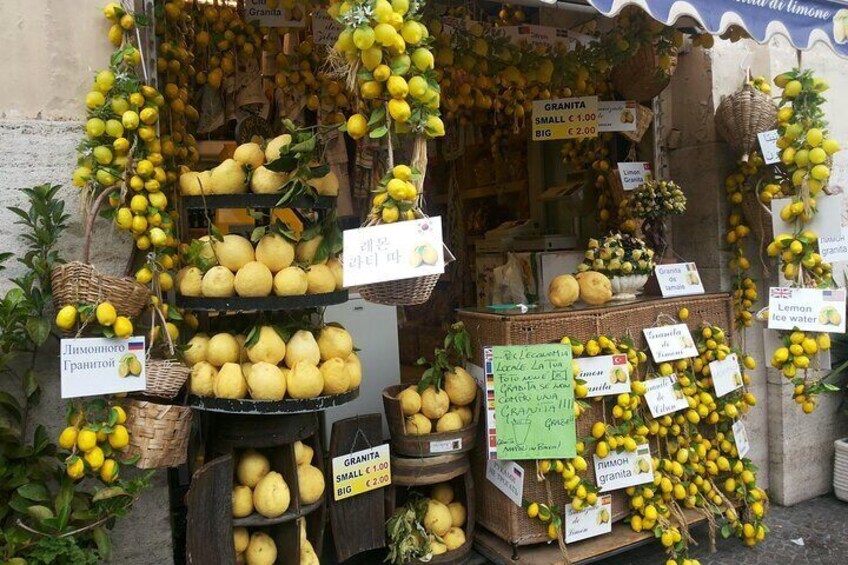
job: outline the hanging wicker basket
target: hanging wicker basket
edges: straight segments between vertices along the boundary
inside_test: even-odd
[[[130,438],[127,453],[131,456],[138,456],[139,460],[135,464],[138,468],[149,469],[173,467],[185,463],[187,456],[187,450],[191,428],[192,413],[190,408],[182,406],[162,404],[137,400],[127,400],[124,406],[127,414],[127,425]]]
[[[677,53],[670,54],[671,64],[667,70],[662,70],[660,66],[660,60],[662,56],[658,53],[655,45],[644,45],[630,59],[613,67],[611,74],[612,83],[615,89],[624,99],[642,102],[650,100],[662,92],[668,85],[677,65]]]
[[[159,359],[148,359],[145,368],[146,387],[145,391],[138,393],[144,396],[166,400],[172,400],[180,392],[191,373],[191,369],[178,361]]]
[[[777,121],[777,107],[771,97],[746,83],[742,89],[731,95],[724,97],[716,110],[715,119],[716,130],[720,137],[726,142],[740,155],[747,155],[758,146],[757,134],[775,129]]]
[[[148,289],[130,277],[117,277],[100,273],[92,264],[77,261],[56,266],[51,273],[51,280],[53,295],[53,303],[57,310],[66,305],[87,304],[97,305],[105,301],[112,303],[118,314],[131,318],[137,316],[148,303],[150,293]]]
[[[768,208],[760,202],[756,191],[749,190],[744,192],[741,206],[743,215],[762,249],[765,249],[769,243],[773,240],[774,236],[772,225],[772,215]]]
[[[359,288],[360,295],[366,300],[373,303],[394,306],[408,306],[424,304],[428,301],[441,275],[435,274],[413,278],[366,285]]]

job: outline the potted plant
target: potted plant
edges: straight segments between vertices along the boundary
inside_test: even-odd
[[[609,278],[614,295],[612,300],[621,300],[634,299],[647,282],[648,278],[654,267],[654,252],[643,240],[628,234],[614,233],[600,240],[590,239],[584,261],[578,268],[579,272],[591,271],[600,272]]]

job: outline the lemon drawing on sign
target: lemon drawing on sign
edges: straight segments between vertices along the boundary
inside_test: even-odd
[[[128,353],[121,357],[118,366],[118,373],[121,378],[125,378],[129,376],[140,376],[142,369],[141,363],[134,353]]]
[[[634,117],[631,111],[629,110],[624,110],[621,115],[620,118],[621,123],[631,123],[634,121]]]
[[[834,38],[837,44],[843,44],[848,42],[848,10],[842,9],[837,11],[833,19],[833,24],[834,28],[833,30]]]
[[[650,472],[650,465],[648,461],[644,456],[636,460],[636,466],[637,474],[646,473]]]
[[[410,265],[415,268],[419,267],[423,265],[432,266],[438,262],[438,254],[435,248],[430,243],[422,242],[415,245],[410,257]]]
[[[826,325],[833,325],[837,326],[842,322],[841,314],[834,307],[830,306],[826,306],[821,309],[819,314],[818,319],[819,324]]]
[[[614,367],[612,371],[611,382],[612,384],[621,383],[625,383],[627,380],[627,374],[623,368],[619,367]]]

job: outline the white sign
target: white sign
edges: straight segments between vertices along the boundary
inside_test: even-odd
[[[632,132],[637,130],[637,110],[638,104],[634,101],[600,101],[598,104],[599,120],[599,132]]]
[[[445,265],[441,217],[426,218],[343,231],[344,259],[343,280],[346,287],[411,278],[444,273]]]
[[[769,130],[771,131],[762,132],[757,134],[761,151],[765,164],[774,164],[781,161],[781,151],[777,145],[779,134],[777,130]]]
[[[744,458],[750,450],[750,445],[746,429],[743,422],[740,420],[733,423],[732,429],[739,459]]]
[[[842,235],[842,223],[843,195],[839,194],[827,195],[821,194],[816,197],[816,212],[809,223],[805,224],[803,229],[816,233],[818,237],[838,237]],[[795,222],[784,222],[780,217],[781,210],[787,205],[793,202],[790,198],[773,200],[771,204],[773,233],[776,235],[785,233],[790,234],[797,232]]]
[[[848,261],[848,228],[843,227],[839,236],[835,237],[818,237],[819,253],[824,261],[832,263],[836,261]]]
[[[676,374],[666,377],[658,377],[645,381],[647,388],[645,395],[652,416],[656,418],[682,410],[687,409],[689,405],[683,392],[678,386],[676,389],[677,378]]]
[[[249,23],[258,21],[260,26],[271,27],[304,27],[304,20],[295,20],[290,10],[284,8],[279,1],[271,0],[245,0],[244,6],[245,14],[245,20]]]
[[[450,440],[446,440],[430,441],[430,453],[447,453],[461,450],[463,446],[462,437]]]
[[[321,45],[330,46],[334,45],[343,27],[330,16],[324,8],[313,7],[312,22],[313,42],[317,45]]]
[[[704,288],[695,263],[659,264],[655,266],[655,271],[660,288],[663,297],[672,297],[701,294],[705,292]]]
[[[846,290],[842,289],[833,290],[781,287],[771,287],[769,292],[768,321],[768,329],[790,330],[797,328],[802,331],[834,333],[845,333]]]
[[[581,358],[576,361],[580,369],[576,379],[585,381],[588,391],[588,397],[594,397],[629,393],[631,389],[630,378],[626,354]]]
[[[652,175],[651,164],[647,162],[621,162],[617,165],[620,178],[622,182],[622,187],[624,191],[631,191],[636,189],[643,184],[651,181]]]
[[[710,373],[717,397],[722,397],[729,393],[742,387],[743,385],[743,380],[737,355],[734,353],[729,355],[723,360],[717,360],[709,363]]]
[[[685,323],[674,325],[646,328],[643,331],[654,359],[657,363],[694,357],[698,357],[698,352],[688,327]]]
[[[503,460],[487,460],[486,478],[510,499],[514,503],[518,506],[522,506],[524,474],[524,469],[517,463],[513,461]]]
[[[62,339],[60,356],[61,368],[61,398],[71,398],[141,391],[146,389],[145,363],[146,355],[144,336],[134,336],[127,339],[93,338]]]
[[[600,458],[595,454],[594,463],[596,482],[600,492],[607,492],[647,483],[654,482],[653,465],[648,444],[640,444],[634,452],[623,451],[619,453],[613,452],[604,458]]]
[[[611,532],[612,517],[611,506],[612,499],[610,495],[600,496],[597,504],[593,506],[587,506],[578,511],[574,511],[572,504],[567,504],[565,508],[564,533],[566,543],[571,543]]]
[[[341,500],[391,485],[390,449],[388,443],[375,447],[343,455],[333,458],[332,463],[334,500]]]

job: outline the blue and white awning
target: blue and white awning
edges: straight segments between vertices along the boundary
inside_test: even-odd
[[[657,20],[672,25],[681,17],[690,17],[696,20],[711,34],[721,34],[733,24],[743,28],[758,42],[765,42],[774,35],[786,36],[796,49],[806,49],[819,42],[827,43],[837,54],[848,57],[848,0],[588,0],[588,3],[607,16],[613,16],[629,5],[639,6]]]

